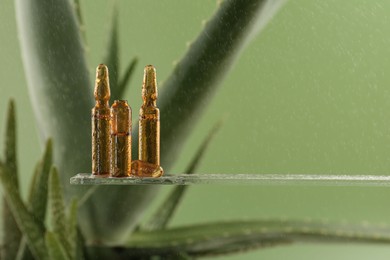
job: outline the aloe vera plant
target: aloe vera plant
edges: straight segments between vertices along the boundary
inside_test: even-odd
[[[90,168],[90,136],[89,113],[80,113],[80,111],[89,111],[93,106],[91,85],[89,81],[81,38],[75,14],[69,2],[63,1],[55,5],[47,5],[39,1],[17,1],[16,6],[18,26],[20,34],[22,52],[31,96],[44,139],[52,137],[60,148],[54,151],[57,165],[62,172],[62,182],[66,183],[75,172],[88,172]],[[162,164],[167,172],[172,167],[173,161],[180,148],[181,139],[188,131],[189,120],[199,114],[199,108],[203,107],[201,101],[211,94],[224,74],[229,70],[239,52],[253,35],[271,16],[270,11],[274,11],[281,1],[228,1],[224,2],[194,43],[168,79],[161,94],[160,101],[161,117],[164,118],[161,125]],[[88,238],[95,241],[108,240],[122,240],[134,228],[141,213],[157,190],[149,187],[99,187],[80,210],[81,227]],[[117,35],[114,26],[110,45],[110,53],[115,57],[110,59],[110,64],[115,64]],[[73,188],[65,185],[65,195],[80,193],[80,188]],[[133,154],[137,154],[137,129],[133,129]],[[105,212],[113,210],[124,210],[112,216],[108,216]],[[120,208],[115,202],[119,196],[125,198]],[[111,87],[114,95],[121,92],[116,85]],[[74,100],[75,93],[83,93],[83,98]],[[208,38],[209,33],[216,36],[212,42]],[[190,105],[183,106],[191,95]],[[110,222],[117,223],[109,227],[105,224]],[[112,65],[114,78],[117,73]],[[71,147],[78,147],[76,153]],[[175,132],[175,142],[171,141]],[[41,46],[47,46],[44,51]],[[242,17],[239,13],[247,14]],[[57,116],[61,115],[61,121]]]
[[[77,220],[78,208],[78,199],[73,199],[66,214],[65,203],[57,169],[52,164],[52,142],[48,140],[42,161],[38,163],[31,186],[28,201],[24,202],[19,192],[16,172],[12,170],[16,162],[16,157],[8,155],[17,153],[16,149],[15,122],[14,106],[11,101],[9,108],[5,158],[0,163],[0,181],[3,191],[7,209],[3,217],[4,224],[15,223],[4,227],[6,231],[1,252],[2,259],[157,259],[188,259],[200,257],[232,253],[244,250],[289,244],[296,242],[312,241],[319,242],[346,242],[386,244],[390,243],[390,227],[384,227],[380,225],[358,225],[306,220],[268,219],[227,221],[170,228],[167,225],[187,187],[181,186],[174,188],[162,205],[147,224],[138,227],[125,241],[113,245],[90,243],[84,239],[80,230],[80,224]],[[204,152],[220,124],[218,124],[204,141],[197,152],[188,169],[188,173],[194,172]],[[45,220],[49,208],[50,225]],[[15,233],[21,235],[16,238]]]
[[[374,226],[344,225],[333,223],[275,220],[234,221],[223,223],[214,223],[173,228],[166,227],[185,190],[182,186],[175,188],[164,204],[147,224],[139,226],[139,218],[158,190],[154,187],[121,187],[75,188],[69,186],[69,177],[78,172],[88,172],[90,168],[90,124],[89,111],[93,105],[91,84],[89,77],[80,29],[80,10],[76,13],[68,1],[57,1],[50,5],[38,0],[26,1],[16,0],[18,26],[23,60],[30,93],[43,142],[53,137],[55,163],[58,167],[65,197],[68,202],[74,196],[84,201],[78,206],[72,202],[69,219],[65,215],[55,167],[49,172],[51,163],[42,163],[33,182],[29,205],[23,202],[17,192],[16,159],[4,159],[0,169],[0,175],[9,209],[4,220],[16,223],[10,233],[19,229],[21,236],[16,236],[14,245],[3,252],[15,256],[14,248],[18,248],[17,255],[56,259],[105,258],[109,259],[146,258],[155,256],[175,258],[188,258],[229,253],[251,248],[258,248],[307,240],[320,241],[348,241],[378,243],[389,243],[389,230]],[[228,0],[223,2],[164,84],[160,100],[162,123],[162,164],[167,172],[172,168],[179,153],[184,139],[189,136],[189,127],[202,112],[203,104],[208,101],[234,64],[235,60],[251,38],[263,28],[283,1],[248,0],[242,1]],[[121,97],[136,63],[136,58],[128,66],[124,75],[119,75],[118,46],[118,33],[114,19],[106,62],[110,67],[113,97]],[[51,230],[45,226],[44,219],[47,199],[53,210],[52,217],[55,221]],[[15,149],[12,140],[16,134],[9,123],[7,153],[12,154]],[[194,170],[204,150],[204,144],[189,168],[188,173]],[[79,227],[89,245],[84,252]],[[134,135],[133,154],[137,154],[137,139]],[[74,220],[78,207],[79,219]],[[116,214],[106,214],[114,210]],[[67,236],[74,238],[68,241]],[[118,201],[119,197],[126,200]],[[79,98],[75,99],[76,92]]]

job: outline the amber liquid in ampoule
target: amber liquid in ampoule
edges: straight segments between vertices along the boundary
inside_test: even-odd
[[[131,130],[132,126],[131,119],[131,109],[128,104],[126,100],[115,100],[115,101],[111,108],[111,165],[110,176],[115,177],[127,177],[131,175]]]
[[[144,75],[142,91],[142,95],[143,103],[140,109],[139,120],[139,160],[134,161],[132,164],[132,175],[140,177],[159,177],[163,175],[163,170],[160,164],[160,113],[156,104],[158,92],[157,94],[156,72],[155,69],[152,65],[147,65],[144,70]]]
[[[157,165],[160,165],[160,112],[156,105],[157,97],[157,92],[156,73],[155,68],[151,65],[147,65],[144,70],[144,76],[142,92],[143,103],[140,109],[139,120],[139,160],[145,162]]]
[[[106,66],[100,63],[96,70],[96,79],[94,92],[95,102],[96,100],[95,106],[92,110],[92,174],[99,176],[108,176],[110,169],[110,109],[109,105],[110,91],[108,74],[108,70]]]
[[[154,164],[153,164],[138,160],[136,160],[132,162],[132,170],[131,168],[132,174],[133,176],[142,177],[158,177],[162,176],[164,172],[161,166]]]

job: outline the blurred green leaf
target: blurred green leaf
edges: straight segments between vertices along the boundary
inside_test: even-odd
[[[46,246],[47,246],[50,258],[50,259],[61,260],[70,260],[59,240],[56,235],[52,232],[47,231],[45,236]]]
[[[47,253],[44,240],[44,229],[43,224],[28,211],[16,189],[10,173],[8,169],[2,164],[0,164],[0,182],[3,188],[3,193],[6,199],[12,213],[20,230],[26,236],[27,243],[33,255],[36,259],[48,259]]]
[[[32,199],[35,195],[35,189],[39,187],[37,187],[37,182],[41,172],[42,168],[42,162],[40,161],[36,164],[35,169],[32,177],[28,198],[28,203],[27,207],[30,212],[34,212],[31,206]],[[19,260],[26,260],[33,259],[33,257],[30,251],[27,246],[26,238],[23,236],[18,249],[18,253],[16,259]]]
[[[40,162],[37,163],[33,176],[30,188],[27,207],[30,213],[32,213],[37,219],[43,223],[45,222],[47,206],[48,196],[48,183],[50,174],[50,170],[52,166],[52,143],[51,139],[48,139],[46,145],[43,157]],[[28,247],[26,247],[26,239],[24,238],[21,242],[19,247],[18,254],[18,260],[26,259],[30,259],[31,252],[30,252]]]
[[[73,259],[79,259],[77,258],[76,258],[77,242],[77,210],[78,204],[77,199],[73,199],[71,202],[69,209],[67,225],[67,233],[69,237],[69,242],[71,253],[72,253],[71,258]]]
[[[13,182],[16,190],[19,191],[18,175],[17,162],[17,148],[16,125],[15,105],[13,100],[10,100],[8,108],[8,111],[6,127],[6,132],[4,156],[5,166],[9,169],[11,181]],[[2,216],[3,231],[2,248],[1,252],[0,259],[9,260],[7,259],[13,260],[15,259],[18,251],[19,245],[21,241],[22,235],[12,214],[9,208],[7,201],[5,200],[3,204]]]
[[[41,160],[36,163],[32,177],[29,190],[28,199],[28,206],[30,211],[34,211],[34,209],[32,207],[33,196],[34,198],[37,191],[35,190],[39,188],[38,181],[41,175],[43,162],[41,161],[44,161],[45,155]],[[46,159],[51,161],[51,156]],[[48,142],[46,145],[46,150],[48,149]],[[46,151],[45,150],[44,154],[48,153],[48,151]],[[48,164],[49,164],[49,162],[45,163]]]
[[[143,230],[147,230],[149,231],[163,229],[167,226],[168,222],[172,219],[172,217],[179,205],[182,199],[184,194],[188,187],[187,185],[180,185],[176,186],[156,211],[148,223],[144,226]],[[191,161],[188,167],[185,171],[185,173],[190,174],[194,173],[197,168],[207,149],[212,140],[222,125],[222,120],[216,123],[212,129],[205,138],[196,153],[194,157]]]
[[[15,104],[13,100],[10,100],[8,108],[8,113],[7,117],[5,145],[4,147],[5,149],[4,153],[5,157],[4,163],[8,168],[10,170],[12,179],[16,186],[19,190],[18,176],[17,161],[17,148],[16,125]]]
[[[136,66],[138,62],[138,58],[136,57],[131,60],[126,69],[124,74],[118,83],[118,88],[117,93],[118,91],[118,97],[123,97],[124,92],[126,89],[133,73],[135,70]]]
[[[59,176],[56,168],[52,167],[50,172],[49,185],[49,200],[51,220],[51,224],[52,230],[56,237],[59,239],[60,243],[63,247],[69,258],[73,255],[72,252],[69,237],[66,218],[65,213],[65,208],[61,185],[60,186]]]
[[[77,19],[80,33],[81,36],[84,44],[84,50],[86,50],[88,49],[87,44],[87,39],[85,26],[83,17],[80,2],[80,0],[74,0],[73,4]]]
[[[114,100],[120,99],[118,82],[119,80],[119,54],[118,31],[118,11],[116,2],[114,2],[113,10],[111,16],[111,24],[110,29],[108,34],[108,44],[106,50],[107,52],[104,61],[105,65],[109,68],[109,76],[111,91],[111,99]]]
[[[48,193],[48,182],[50,174],[50,170],[53,164],[52,159],[52,143],[51,139],[48,139],[45,149],[42,161],[36,176],[34,179],[33,188],[32,186],[29,201],[29,209],[34,215],[38,219],[44,221],[47,207]]]
[[[109,73],[111,89],[111,99],[114,100],[123,99],[123,94],[128,84],[128,83],[138,61],[135,57],[129,64],[126,69],[124,75],[120,78],[120,52],[119,54],[118,17],[119,15],[117,3],[115,0],[113,4],[112,18],[108,41],[107,52],[104,62],[109,69]]]
[[[33,260],[34,258],[32,254],[27,245],[27,240],[25,236],[22,237],[22,238],[19,246],[17,255],[15,259],[18,260]]]
[[[305,241],[318,242],[344,242],[386,244],[390,244],[390,227],[377,226],[373,225],[358,225],[308,221],[266,220],[255,220],[253,221],[222,221],[214,223],[203,224],[152,231],[142,231],[134,232],[129,239],[126,244],[128,255],[136,255],[142,252],[146,252],[150,254],[165,255],[171,255],[180,252],[184,252],[191,256],[202,256],[220,254],[224,254],[249,249],[273,246]]]
[[[83,243],[82,238],[80,238],[81,234],[79,232],[77,222],[78,200],[74,198],[71,202],[69,209],[68,218],[67,231],[70,248],[71,256],[70,258],[79,260],[80,259],[84,259],[83,248]]]

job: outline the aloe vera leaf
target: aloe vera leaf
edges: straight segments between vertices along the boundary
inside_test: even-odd
[[[8,107],[8,110],[6,128],[4,158],[5,164],[8,169],[10,173],[10,177],[17,191],[19,190],[18,176],[17,161],[17,147],[16,128],[16,124],[15,105],[13,100],[10,100]],[[3,230],[3,249],[1,252],[0,258],[6,260],[11,259],[15,259],[22,236],[22,235],[9,208],[7,201],[5,200],[3,204],[2,218]]]
[[[114,2],[113,10],[111,16],[111,24],[109,29],[108,38],[108,43],[106,49],[107,52],[104,59],[104,64],[108,67],[109,71],[109,78],[111,90],[111,99],[114,100],[120,99],[119,91],[118,87],[119,75],[119,53],[118,30],[118,11],[116,2]]]
[[[78,203],[77,199],[73,199],[70,205],[68,210],[67,227],[67,233],[69,237],[69,244],[70,248],[71,256],[72,259],[79,259],[77,258],[76,258],[77,246],[77,211]]]
[[[47,231],[49,232],[46,232],[45,237],[46,246],[47,246],[50,258],[50,259],[63,260],[70,260],[69,256],[67,255],[65,250],[59,241],[60,241],[57,237],[55,233],[51,232]]]
[[[2,186],[4,195],[11,211],[21,232],[25,235],[27,242],[33,256],[37,259],[48,259],[47,253],[44,240],[44,228],[42,223],[37,219],[28,211],[19,194],[16,189],[9,171],[3,164],[0,164],[0,182]]]
[[[17,159],[17,148],[16,125],[15,104],[13,100],[10,100],[8,107],[7,121],[6,126],[6,134],[4,150],[4,162],[8,168],[11,173],[12,179],[18,190],[19,188],[18,178]]]
[[[124,75],[121,77],[118,83],[118,96],[121,97],[122,97],[125,90],[128,85],[129,82],[138,62],[138,58],[136,57],[134,57],[130,62],[126,68],[125,71]]]
[[[50,217],[51,223],[52,231],[59,240],[61,245],[64,249],[66,253],[69,258],[71,257],[72,253],[67,226],[67,222],[65,214],[65,208],[61,185],[60,184],[58,172],[56,168],[52,167],[50,172],[49,185],[49,200],[51,219]]]
[[[78,228],[77,216],[78,208],[78,200],[74,198],[71,202],[68,210],[67,227],[67,232],[69,236],[68,240],[69,242],[71,255],[71,259],[84,259],[84,243]]]
[[[48,197],[48,183],[50,174],[50,170],[52,166],[53,149],[52,148],[52,140],[48,139],[46,143],[45,150],[43,156],[41,160],[36,166],[35,172],[34,172],[29,194],[27,207],[30,213],[32,213],[36,218],[38,220],[44,223],[46,214]],[[19,247],[18,254],[18,259],[30,259],[31,252],[29,252],[29,249],[26,245],[26,239],[24,238],[21,242]]]
[[[118,25],[118,10],[117,3],[115,0],[112,13],[112,18],[108,41],[107,52],[104,62],[109,69],[109,73],[111,90],[111,99],[114,100],[122,99],[125,90],[132,74],[133,73],[138,60],[137,58],[133,58],[127,67],[122,77],[119,76],[120,72],[119,46]]]
[[[278,9],[286,1],[282,0],[226,0],[221,3],[219,9],[211,19],[197,38],[190,46],[187,52],[175,68],[164,84],[158,101],[161,112],[161,163],[168,172],[176,159],[184,142],[196,120],[202,112],[205,105],[234,64],[237,58],[246,45],[267,23]],[[136,146],[133,146],[133,153],[136,153]],[[137,139],[133,137],[133,142],[137,143]]]
[[[153,215],[149,222],[144,226],[143,230],[147,230],[150,231],[155,230],[164,229],[172,218],[172,217],[179,205],[188,186],[184,185],[180,185],[175,187]],[[208,134],[203,141],[201,145],[198,149],[186,170],[185,173],[190,174],[194,173],[197,168],[207,149],[212,140],[222,125],[222,121],[219,121],[212,129]]]
[[[83,41],[84,47],[85,50],[89,49],[88,48],[86,31],[83,17],[80,2],[80,0],[74,0],[73,4],[76,15],[77,20],[80,33],[81,36]]]
[[[40,137],[42,141],[46,140],[50,135],[56,143],[54,155],[56,164],[62,173],[60,177],[66,197],[81,196],[89,189],[69,186],[69,178],[76,173],[90,171],[91,149],[91,138],[90,109],[94,106],[92,91],[82,45],[74,11],[69,2],[56,0],[49,4],[44,1],[34,0],[30,1],[16,0],[16,10],[17,24],[22,55],[30,96],[39,128]],[[88,226],[91,218],[99,218],[99,216],[93,215],[87,205],[80,210],[80,221],[86,234],[92,234],[94,228],[98,230],[100,225]],[[107,203],[112,203],[108,198]],[[105,202],[99,201],[104,206]]]
[[[215,223],[200,224],[196,225],[179,227],[162,230],[148,231],[139,231],[132,234],[126,244],[126,250],[129,255],[135,255],[143,253],[147,253],[159,255],[174,254],[178,252],[184,252],[191,256],[201,256],[230,253],[242,250],[259,248],[305,241],[318,242],[347,242],[381,244],[390,244],[390,227],[386,227],[367,224],[345,224],[324,222],[320,221],[266,220],[254,220],[252,221],[222,221]]]
[[[31,209],[32,198],[35,196],[36,192],[36,188],[38,188],[38,185],[37,185],[42,169],[42,162],[41,160],[36,163],[32,177],[29,189],[28,198],[28,206],[30,211],[33,211],[32,207]]]
[[[41,140],[45,141],[51,136],[56,145],[54,152],[55,161],[61,171],[62,184],[68,184],[70,176],[78,172],[88,172],[90,168],[90,156],[91,152],[90,135],[91,131],[90,116],[90,110],[94,105],[91,85],[78,28],[74,11],[69,1],[54,1],[48,4],[44,1],[34,0],[28,1],[16,0],[16,8],[17,25],[27,83],[40,134]],[[79,192],[83,189],[73,189],[69,194]],[[65,190],[71,189],[70,185],[64,185]]]
[[[25,236],[23,236],[20,243],[18,250],[18,252],[15,258],[17,260],[34,260],[34,258],[32,254],[27,245],[27,240]]]
[[[42,163],[40,160],[36,165],[34,171],[31,182],[30,187],[28,198],[28,205],[27,205],[29,211],[32,212],[31,205],[32,197],[35,196],[35,190],[37,187],[37,183],[42,167]],[[24,260],[33,259],[33,257],[27,246],[26,239],[24,236],[20,242],[17,255],[15,259],[18,260]]]
[[[40,169],[34,179],[36,179],[34,182],[34,187],[31,188],[31,195],[30,193],[28,208],[33,214],[36,218],[43,222],[44,221],[47,207],[48,193],[48,182],[50,174],[50,170],[52,166],[52,154],[53,152],[51,139],[48,139],[45,149]]]
[[[23,61],[30,94],[42,141],[52,137],[56,145],[54,152],[55,163],[62,174],[61,178],[66,198],[81,197],[90,187],[73,187],[69,185],[69,178],[79,172],[89,172],[91,165],[91,134],[90,111],[94,104],[93,97],[83,50],[74,12],[69,1],[54,0],[51,4],[38,0],[25,1],[21,0],[16,0],[16,16]],[[123,236],[136,225],[138,218],[147,206],[146,202],[154,196],[156,189],[141,187],[105,187],[96,189],[95,194],[90,197],[79,210],[79,223],[87,239],[97,241],[119,239],[118,234]],[[118,211],[114,217],[107,213],[112,208]],[[115,223],[110,226],[106,223]]]

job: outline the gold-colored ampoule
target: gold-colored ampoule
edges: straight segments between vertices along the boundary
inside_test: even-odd
[[[153,65],[147,65],[144,70],[144,75],[142,91],[142,95],[143,103],[140,110],[139,119],[139,160],[156,165],[160,165],[160,113],[157,107],[156,103],[158,94],[157,94],[156,71]]]
[[[131,172],[131,130],[132,126],[131,119],[131,109],[128,104],[126,100],[115,100],[113,105],[111,107],[111,166],[110,175],[113,177],[126,177],[130,176]]]
[[[92,110],[92,175],[107,176],[110,170],[110,108],[109,106],[110,92],[108,70],[104,64],[100,64],[96,70],[96,77],[94,93],[95,101],[96,101],[95,106]]]
[[[156,104],[157,96],[156,69],[151,65],[147,65],[144,70],[144,75],[142,91],[142,95],[143,103],[140,110],[139,119],[139,160],[133,161],[132,164],[132,175],[140,177],[159,177],[163,175],[163,170],[160,164],[160,114]]]

